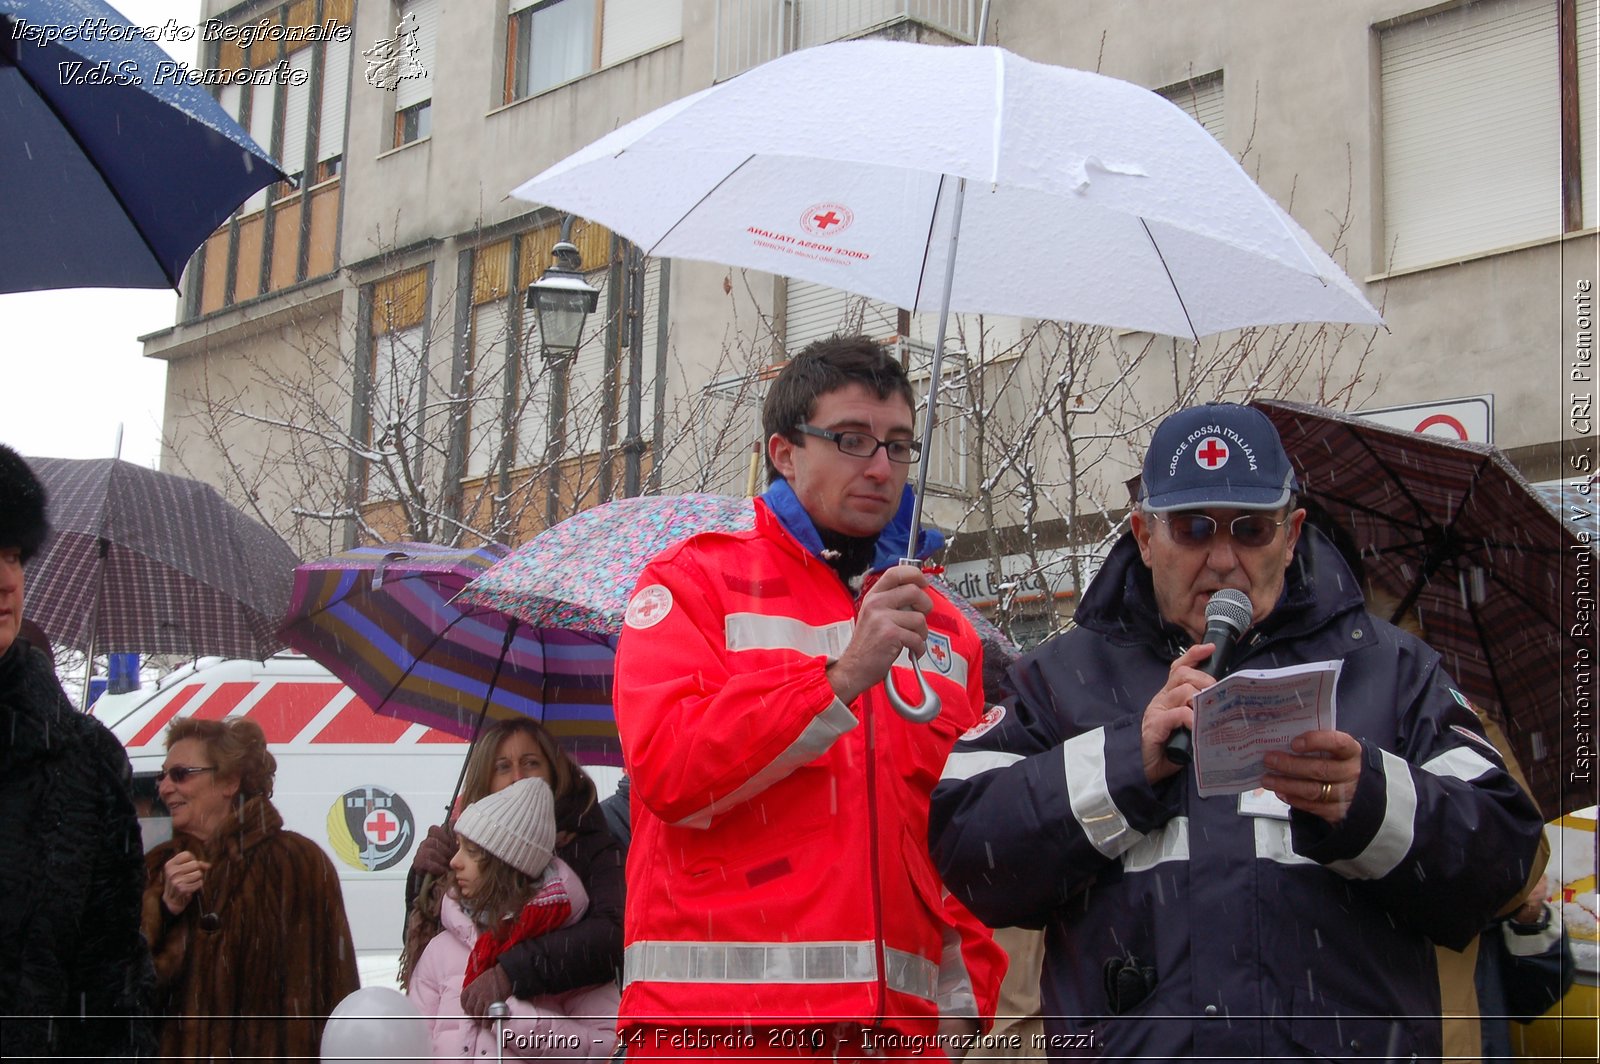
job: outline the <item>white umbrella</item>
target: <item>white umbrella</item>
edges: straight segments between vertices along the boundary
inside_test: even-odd
[[[949,304],[953,310],[1053,319],[1193,337],[1245,326],[1308,321],[1380,324],[1382,319],[1343,272],[1196,121],[1157,93],[1110,77],[1029,61],[999,48],[850,40],[795,52],[647,114],[564,159],[514,190],[513,195],[604,223],[654,255],[727,263],[795,277],[879,299],[909,310],[938,310],[950,247],[956,179],[967,179]]]
[[[1252,325],[1323,321],[1379,325],[1382,319],[1347,276],[1202,127],[1179,108],[1148,89],[1100,75],[1032,62],[993,46],[936,46],[876,40],[840,42],[795,52],[642,116],[573,154],[512,191],[513,195],[604,223],[653,255],[725,263],[803,279],[939,315],[930,389],[937,389],[949,310],[1065,320],[1193,338]],[[926,421],[910,544],[916,543],[932,423]],[[889,696],[904,715],[930,720],[939,707],[929,696],[920,712]]]

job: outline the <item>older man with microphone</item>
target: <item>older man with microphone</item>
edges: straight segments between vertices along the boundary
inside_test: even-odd
[[[1175,412],[1154,432],[1130,526],[1081,600],[1074,628],[1016,663],[1007,677],[1013,694],[957,744],[934,795],[930,835],[937,864],[950,890],[987,924],[1046,928],[1044,1052],[1053,1058],[1236,1059],[1439,1056],[1441,1048],[1434,942],[1460,950],[1523,884],[1541,829],[1539,815],[1504,766],[1434,651],[1365,611],[1361,587],[1330,542],[1305,524],[1292,467],[1271,421],[1248,406],[1209,404]],[[1184,740],[1194,721],[1193,697],[1228,671],[1341,660],[1336,729],[1308,731],[1268,756],[1264,788],[1246,794],[1200,798]]]

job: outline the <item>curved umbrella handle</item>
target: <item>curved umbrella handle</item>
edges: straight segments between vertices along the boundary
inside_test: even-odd
[[[921,688],[922,700],[919,705],[912,705],[900,696],[891,679],[887,676],[883,682],[888,700],[899,715],[911,722],[925,724],[937,719],[942,707],[942,699],[924,677],[917,661],[913,659],[911,666]]]
[[[926,724],[938,717],[942,707],[942,699],[932,688],[924,676],[917,659],[911,658],[910,663],[921,690],[922,696],[920,704],[913,705],[905,700],[897,691],[890,676],[886,676],[883,683],[888,700],[897,713],[910,722]],[[907,556],[898,559],[897,564],[921,568],[922,562],[908,552]]]

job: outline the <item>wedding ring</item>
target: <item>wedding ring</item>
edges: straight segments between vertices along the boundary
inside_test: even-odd
[[[1324,781],[1317,799],[1319,803],[1326,803],[1330,801],[1332,787],[1330,781]]]

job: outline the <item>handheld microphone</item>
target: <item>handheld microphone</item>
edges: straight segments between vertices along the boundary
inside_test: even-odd
[[[1237,589],[1225,588],[1213,593],[1205,608],[1206,628],[1201,642],[1214,644],[1213,653],[1202,667],[1202,671],[1214,678],[1219,678],[1226,668],[1237,640],[1249,626],[1252,616],[1252,607],[1248,594]],[[1180,766],[1186,766],[1192,761],[1192,735],[1187,727],[1174,730],[1163,749],[1168,760]]]

